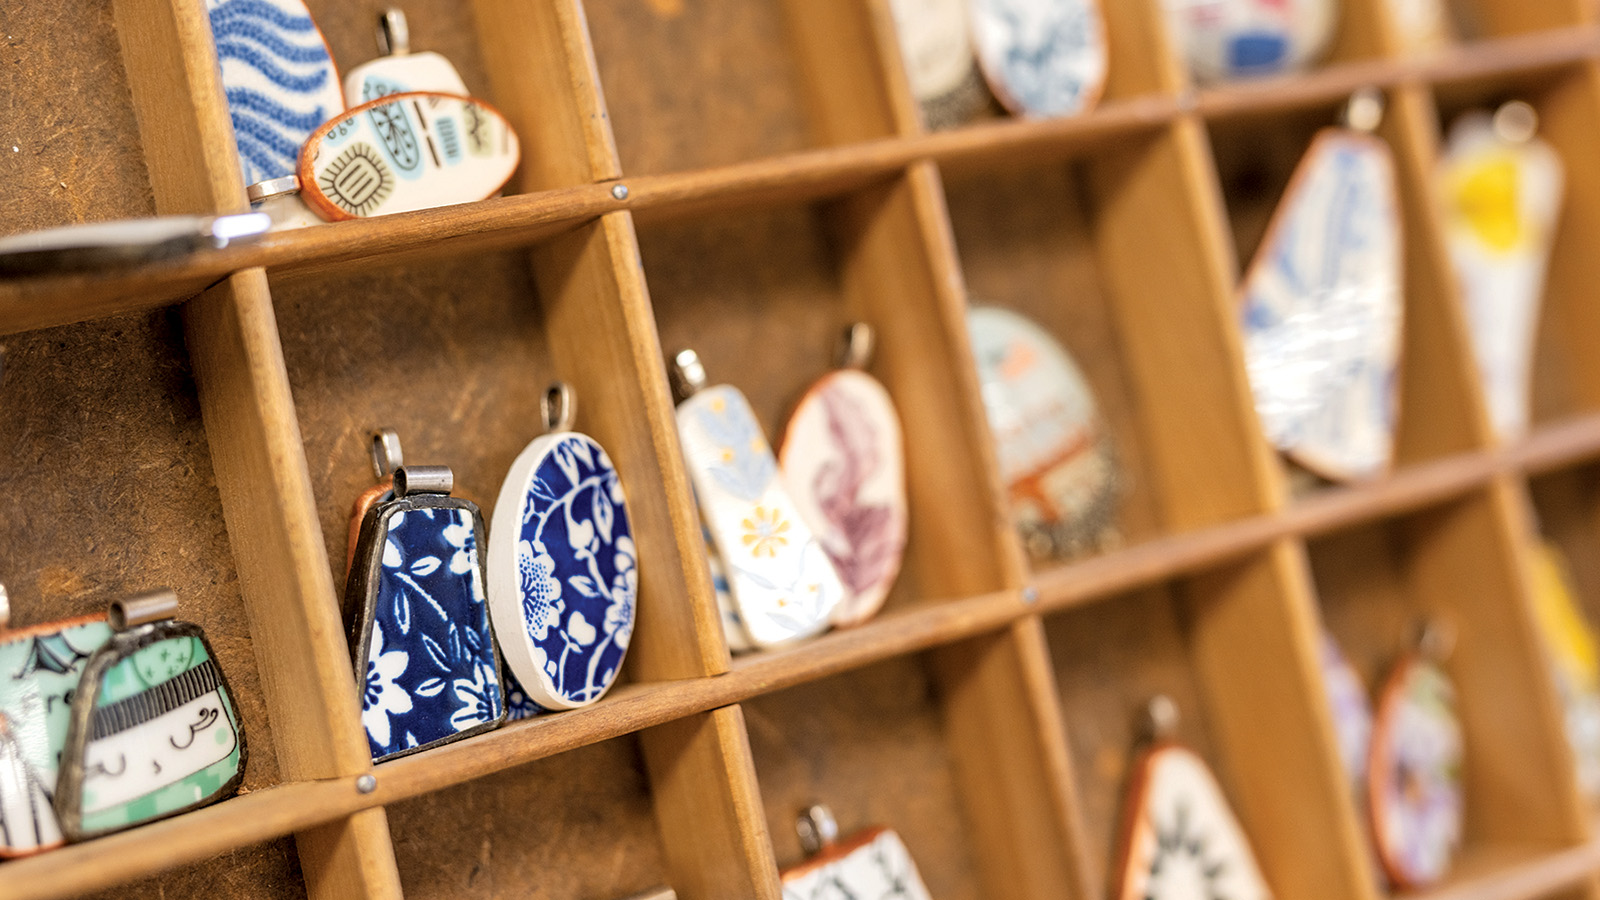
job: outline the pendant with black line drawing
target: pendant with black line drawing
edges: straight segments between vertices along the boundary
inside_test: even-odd
[[[54,807],[67,841],[88,839],[183,813],[231,796],[242,782],[247,756],[246,742],[234,697],[213,650],[199,626],[171,618],[179,605],[172,591],[158,591],[113,602],[108,619],[112,633],[108,641],[89,656],[72,700]]]
[[[374,458],[384,460],[376,468],[393,487],[382,493],[383,481],[357,501],[360,526],[346,591],[346,606],[357,612],[351,638],[354,666],[362,696],[361,717],[374,763],[405,756],[497,728],[506,718],[505,685],[485,594],[486,580],[479,548],[484,542],[484,522],[476,504],[451,494],[454,477],[447,466],[404,466],[392,430],[374,434]]]
[[[890,0],[890,6],[903,59],[911,89],[920,106],[927,128],[934,130],[955,127],[973,118],[990,105],[990,96],[975,59],[966,0]]]
[[[843,598],[844,588],[827,555],[785,487],[761,427],[743,394],[730,385],[705,386],[705,371],[694,351],[684,350],[675,356],[671,373],[678,397],[677,422],[685,461],[705,528],[709,532],[728,580],[729,593],[749,643],[760,649],[777,647],[821,633],[829,627],[831,614]]]
[[[1338,0],[1165,0],[1168,22],[1176,44],[1182,50],[1194,77],[1201,82],[1221,82],[1272,76],[1303,68],[1322,55],[1332,36],[1339,17]]]
[[[1110,547],[1120,540],[1115,527],[1122,481],[1112,438],[1085,377],[1064,347],[1038,325],[1016,313],[996,307],[976,306],[968,310],[967,323],[984,406],[1014,522],[1030,555],[1042,559],[1069,559]]]
[[[607,453],[594,439],[571,429],[576,415],[576,396],[568,385],[558,382],[547,391],[542,405],[547,432],[534,440],[518,455],[501,486],[491,529],[488,562],[490,607],[515,689],[535,707],[544,710],[568,710],[590,705],[602,698],[618,677],[632,637],[639,589],[637,552],[621,480]]]
[[[1449,872],[1462,841],[1464,804],[1462,777],[1463,737],[1453,682],[1438,662],[1449,654],[1437,623],[1430,623],[1417,649],[1403,656],[1389,676],[1378,701],[1368,766],[1369,774],[1367,808],[1377,856],[1391,883],[1398,889],[1417,889],[1436,883]]]
[[[1322,631],[1320,645],[1320,669],[1323,687],[1327,697],[1340,759],[1353,793],[1360,802],[1365,802],[1368,754],[1373,726],[1373,714],[1365,685],[1330,633]]]
[[[812,384],[795,407],[785,427],[777,458],[784,482],[803,519],[817,537],[844,586],[844,596],[831,615],[832,624],[843,627],[864,623],[880,610],[899,573],[906,545],[909,516],[906,493],[904,443],[898,413],[886,388],[865,371],[873,352],[873,329],[861,322],[846,330],[840,366]]]
[[[1107,35],[1099,0],[970,0],[972,38],[979,66],[994,96],[1012,113],[1024,117],[1052,118],[1086,113],[1101,97],[1108,70]]]
[[[840,897],[858,900],[930,900],[930,895],[906,846],[894,830],[881,827],[867,828],[842,841],[838,840],[838,828],[831,812],[826,806],[817,805],[805,810],[797,824],[802,846],[807,855],[805,860],[782,871],[780,875],[783,900],[835,900]]]
[[[1402,235],[1393,156],[1386,142],[1370,133],[1381,115],[1382,95],[1362,91],[1352,98],[1347,119],[1360,125],[1319,131],[1296,169],[1239,290],[1245,363],[1257,413],[1267,439],[1290,459],[1319,476],[1334,481],[1371,480],[1389,471],[1393,449],[1402,322]]]
[[[470,93],[455,66],[441,54],[430,51],[413,52],[411,48],[408,22],[404,12],[397,7],[389,7],[379,16],[378,39],[381,57],[354,67],[345,77],[344,93],[350,103],[359,105],[393,94],[423,91],[465,96]]]
[[[112,631],[101,614],[26,628],[0,631],[0,759],[0,858],[27,855],[60,845],[64,840],[52,804],[71,717],[70,704],[90,655],[110,639]],[[7,594],[0,585],[0,619],[8,616]]]
[[[500,191],[514,173],[521,158],[518,139],[505,117],[485,102],[469,97],[431,92],[410,92],[383,97],[352,109],[337,119],[326,123],[308,138],[300,158],[298,174],[302,197],[311,209],[330,222],[447,206],[485,199]]]
[[[1115,876],[1114,900],[1186,900],[1199,897],[1235,900],[1267,900],[1272,896],[1245,835],[1213,774],[1201,756],[1171,740],[1177,712],[1169,699],[1160,696],[1150,704],[1156,730],[1153,742],[1140,752],[1131,770],[1121,815],[1121,840]]]

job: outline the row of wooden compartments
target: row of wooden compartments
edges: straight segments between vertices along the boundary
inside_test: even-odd
[[[209,633],[236,687],[254,747],[244,795],[188,816],[0,867],[0,898],[104,896],[606,898],[668,883],[686,898],[776,897],[778,866],[799,858],[791,819],[805,803],[829,802],[846,828],[886,823],[901,831],[938,898],[1102,897],[1137,709],[1156,691],[1179,700],[1185,738],[1216,766],[1278,894],[1288,899],[1379,896],[1359,816],[1340,771],[1317,671],[1319,619],[1375,683],[1422,613],[1450,619],[1467,737],[1467,839],[1459,870],[1433,897],[1595,895],[1600,859],[1529,610],[1528,549],[1537,517],[1573,560],[1585,600],[1600,619],[1600,359],[1600,312],[1585,291],[1599,280],[1600,31],[1584,3],[1481,0],[1472,11],[1485,33],[1426,60],[1400,55],[1381,0],[1347,0],[1335,50],[1320,69],[1267,84],[1193,91],[1168,45],[1155,0],[1107,2],[1113,64],[1106,102],[1090,116],[1057,122],[985,121],[931,135],[918,123],[882,0],[412,0],[407,8],[419,49],[440,49],[519,127],[526,159],[511,196],[467,206],[308,229],[200,260],[125,272],[0,284],[10,370],[0,391],[0,567],[21,624],[90,611],[121,592],[168,583]],[[623,685],[594,708],[542,718],[376,768],[368,761],[339,606],[348,503],[366,486],[364,434],[379,424],[398,428],[412,460],[453,465],[460,493],[486,505],[537,422],[538,396],[558,376],[580,392],[580,427],[608,447],[628,487],[643,571],[640,617]],[[716,379],[741,386],[770,430],[828,359],[838,329],[859,318],[879,328],[877,374],[893,393],[907,430],[913,529],[906,569],[880,620],[788,650],[729,660],[711,598],[695,513],[679,457],[661,350],[694,345]],[[1232,290],[1301,151],[1356,86],[1383,87],[1404,192],[1407,292],[1397,471],[1375,484],[1296,495],[1258,430],[1241,366]],[[29,126],[0,157],[10,231],[133,214],[236,211],[245,205],[201,0],[40,1],[6,11],[13,117]],[[1534,434],[1510,448],[1491,440],[1428,184],[1442,124],[1461,108],[1515,97],[1533,102],[1570,180],[1540,330]],[[968,295],[1034,316],[1083,363],[1113,428],[1126,474],[1121,548],[1073,564],[1029,565],[1008,523],[964,334]],[[342,65],[365,60],[377,2],[309,0]]]

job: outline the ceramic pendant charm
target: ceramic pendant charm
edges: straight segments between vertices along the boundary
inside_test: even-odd
[[[711,536],[728,579],[729,592],[750,643],[764,650],[823,632],[845,591],[824,549],[802,517],[798,507],[785,488],[760,425],[743,394],[729,385],[705,386],[705,371],[693,351],[685,350],[674,358],[673,380],[680,398],[677,419],[685,461],[698,501],[702,521]]]
[[[1453,684],[1436,660],[1444,655],[1425,639],[1423,650],[1406,655],[1391,674],[1378,702],[1370,756],[1368,810],[1378,857],[1392,884],[1403,890],[1420,888],[1435,883],[1447,873],[1461,842],[1463,812],[1462,775],[1462,735]]]
[[[232,795],[242,781],[246,758],[246,742],[234,698],[209,642],[198,626],[170,618],[177,608],[176,595],[166,590],[113,603],[109,619],[113,635],[89,656],[73,699],[54,806],[68,841],[82,840],[186,812]]]
[[[517,458],[501,487],[492,524],[489,557],[490,606],[508,666],[525,696],[544,710],[567,710],[592,704],[606,693],[619,673],[632,636],[639,585],[637,554],[621,480],[605,450],[592,438],[572,430],[576,410],[574,393],[560,382],[546,394],[544,408],[547,433],[531,442]]]
[[[839,842],[837,824],[826,806],[813,806],[802,815],[797,825],[807,860],[780,873],[784,900],[825,900],[829,898],[853,898],[857,900],[931,900],[928,891],[907,848],[895,832],[886,828],[870,828]]]
[[[844,587],[844,596],[831,617],[834,625],[847,626],[865,622],[881,608],[898,574],[907,538],[908,517],[903,440],[898,415],[886,388],[863,370],[870,360],[874,338],[871,327],[858,322],[846,334],[841,368],[824,376],[807,389],[788,421],[777,458],[783,479],[804,520],[821,543]]]
[[[1047,118],[1070,116],[1088,111],[1100,98],[1108,70],[1107,38],[1099,0],[970,0],[973,41],[980,68],[996,98],[1010,111],[1019,116]]]
[[[393,94],[422,91],[434,92],[464,96],[469,93],[456,68],[442,55],[431,51],[411,52],[408,23],[403,10],[391,7],[380,16],[378,35],[380,50],[384,55],[377,59],[357,66],[346,75],[343,91],[351,104],[360,105]]]
[[[1270,76],[1302,68],[1319,57],[1326,48],[1338,17],[1338,0],[1165,0],[1171,30],[1195,77],[1205,83]]]
[[[1241,287],[1241,320],[1247,369],[1257,412],[1268,439],[1296,462],[1328,480],[1343,481],[1370,479],[1385,473],[1390,465],[1396,409],[1396,378],[1401,342],[1401,234],[1393,161],[1388,145],[1369,133],[1382,109],[1377,95],[1359,95],[1352,103],[1351,120],[1364,128],[1327,129],[1318,134],[1299,165]]]
[[[1450,252],[1465,303],[1467,320],[1492,422],[1501,438],[1514,439],[1524,435],[1528,425],[1533,356],[1544,281],[1563,192],[1563,165],[1552,147],[1534,136],[1538,118],[1530,105],[1516,101],[1503,106],[1493,116],[1479,111],[1461,116],[1450,129],[1436,176]]]
[[[1181,900],[1202,897],[1236,900],[1268,900],[1271,896],[1245,835],[1207,764],[1195,753],[1171,740],[1177,710],[1168,698],[1158,697],[1151,704],[1156,739],[1137,757],[1122,810],[1121,842],[1113,900]]]
[[[0,276],[42,275],[103,270],[176,260],[191,254],[249,243],[267,232],[273,223],[265,215],[254,213],[210,217],[194,216],[170,216],[101,222],[47,229],[0,238]]]
[[[988,421],[995,441],[1000,470],[1008,492],[1014,520],[1032,556],[1067,558],[1094,551],[1116,540],[1114,525],[1119,499],[1119,482],[1112,441],[1084,376],[1062,346],[1035,323],[1013,312],[993,307],[973,307],[968,314],[968,327]]]
[[[1452,28],[1442,0],[1388,0],[1389,9],[1401,47],[1410,53],[1419,54],[1438,50],[1448,45],[1452,39]]]
[[[950,128],[969,120],[989,104],[989,94],[978,68],[974,54],[966,0],[889,0],[911,90],[921,106],[924,119],[930,129]]]
[[[438,93],[414,92],[387,96],[355,108],[311,134],[301,155],[298,174],[303,198],[311,209],[330,221],[384,215],[483,200],[499,191],[515,171],[521,157],[517,137],[501,113],[478,99]]]
[[[56,846],[64,841],[52,804],[71,717],[70,704],[90,655],[108,641],[112,633],[103,616],[88,617],[7,632],[0,621],[0,857],[22,856]],[[5,590],[0,586],[0,613],[7,609]]]
[[[759,649],[751,642],[732,596],[725,569],[709,534],[702,523],[702,532],[711,583],[729,651],[736,654]]]
[[[1591,798],[1600,796],[1600,651],[1595,632],[1580,608],[1565,558],[1555,545],[1544,540],[1534,547],[1533,593],[1535,617],[1553,668],[1558,691],[1563,702],[1566,731],[1575,759],[1580,787]]]
[[[345,100],[327,44],[301,0],[207,0],[206,5],[246,186],[294,175],[301,147],[318,127],[344,110]]]
[[[1366,688],[1359,675],[1348,661],[1331,634],[1323,632],[1321,642],[1321,673],[1331,712],[1339,753],[1345,771],[1358,796],[1366,782],[1368,755],[1373,724],[1372,713]]]

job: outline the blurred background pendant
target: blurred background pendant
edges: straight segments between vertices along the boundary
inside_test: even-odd
[[[1296,462],[1327,479],[1338,481],[1370,479],[1385,473],[1390,466],[1396,410],[1396,375],[1401,342],[1402,242],[1392,154],[1384,142],[1370,133],[1381,116],[1381,96],[1366,91],[1353,97],[1346,118],[1350,126],[1319,131],[1298,166],[1241,286],[1241,320],[1247,369],[1260,422],[1269,440]]]
[[[1336,0],[1165,0],[1169,25],[1196,79],[1205,83],[1269,76],[1299,69],[1320,57],[1331,38],[1339,13]]]
[[[1564,176],[1561,160],[1549,145],[1535,137],[1538,116],[1528,103],[1514,102],[1503,105],[1493,116],[1480,110],[1461,115],[1449,130],[1436,175],[1448,245],[1465,304],[1467,320],[1492,422],[1501,439],[1516,439],[1528,428],[1533,357],[1544,281],[1561,204]]]
[[[1579,606],[1565,557],[1555,545],[1541,540],[1533,549],[1533,596],[1536,621],[1553,669],[1556,685],[1564,707],[1565,727],[1575,760],[1580,788],[1591,798],[1600,797],[1600,653],[1595,632]]]
[[[781,872],[784,898],[853,898],[857,900],[930,900],[930,895],[905,844],[893,830],[881,827],[865,829],[840,843],[838,839],[838,827],[831,812],[826,806],[816,805],[805,811],[796,825],[807,859]]]
[[[115,602],[109,615],[112,637],[90,655],[71,703],[71,714],[54,805],[67,840],[77,841],[139,825],[208,805],[233,794],[242,780],[246,761],[245,737],[232,694],[212,648],[199,626],[172,619],[178,603],[172,591],[160,591]]]
[[[1358,801],[1364,802],[1368,757],[1373,726],[1373,716],[1366,688],[1359,675],[1347,660],[1333,636],[1324,630],[1321,636],[1321,674],[1331,713],[1341,762]]]
[[[383,56],[353,68],[345,77],[344,92],[350,104],[361,105],[391,94],[424,91],[466,96],[469,91],[455,67],[442,55],[431,51],[411,52],[408,21],[402,9],[390,7],[380,15],[378,29],[378,45]]]
[[[980,68],[996,98],[1011,112],[1020,116],[1046,118],[1069,116],[1087,111],[1099,100],[1108,71],[1108,46],[1099,0],[970,0],[974,44]]]
[[[1084,376],[1062,346],[1035,323],[1006,309],[976,306],[968,312],[968,326],[984,404],[1014,520],[1031,555],[1040,558],[1068,558],[1094,551],[1117,539],[1114,530],[1120,491],[1113,444]]]
[[[1448,872],[1461,842],[1463,822],[1462,763],[1463,744],[1454,686],[1438,662],[1449,654],[1449,638],[1441,625],[1431,623],[1425,629],[1419,648],[1403,657],[1389,677],[1378,701],[1371,749],[1368,806],[1378,858],[1393,885],[1401,890],[1421,888],[1436,882]]]
[[[989,105],[989,94],[975,60],[966,0],[889,0],[907,74],[913,94],[919,103],[928,128],[935,130],[957,126],[971,119]]]
[[[479,549],[484,541],[484,525],[477,505],[452,495],[453,475],[447,466],[404,466],[395,434],[386,429],[373,435],[378,474],[392,486],[392,491],[367,495],[346,590],[346,606],[358,611],[352,635],[353,661],[362,698],[362,719],[374,762],[405,756],[497,727],[506,716],[499,658],[485,598],[485,581]]]
[[[1130,775],[1121,815],[1122,833],[1112,900],[1184,900],[1201,897],[1225,897],[1231,900],[1266,900],[1271,896],[1246,837],[1208,766],[1198,754],[1173,741],[1178,711],[1170,699],[1160,695],[1152,700],[1150,708],[1152,743],[1139,753]]]
[[[702,521],[702,537],[704,542],[709,575],[719,615],[724,631],[729,651],[736,654],[758,649],[751,641],[732,596],[725,568],[714,544]]]
[[[593,704],[605,694],[618,676],[633,633],[639,584],[637,557],[623,487],[607,452],[589,436],[572,430],[576,412],[576,397],[567,385],[559,382],[548,390],[543,405],[547,433],[533,440],[515,460],[500,489],[492,524],[489,552],[489,602],[508,667],[526,700],[543,710],[565,710]]]
[[[376,216],[483,200],[498,192],[514,173],[521,157],[517,137],[499,111],[476,99],[439,93],[416,92],[388,96],[349,110],[348,114],[317,129],[308,139],[300,158],[298,175],[304,200],[319,215],[330,221]]]
[[[90,655],[111,639],[111,630],[102,614],[16,630],[5,630],[9,619],[9,603],[4,588],[0,585],[0,825],[0,858],[26,855],[62,844],[63,838],[52,803],[70,721],[70,704]]]
[[[801,515],[821,543],[844,586],[844,596],[831,616],[835,626],[862,624],[881,608],[899,573],[907,538],[908,519],[902,430],[892,399],[883,385],[864,371],[871,358],[874,340],[871,327],[859,322],[846,331],[840,367],[811,385],[789,418],[777,457],[784,481]]]
[[[1388,0],[1388,5],[1402,49],[1415,55],[1438,50],[1447,46],[1451,40],[1452,28],[1442,0]]]
[[[806,524],[778,474],[777,464],[745,396],[730,385],[705,386],[705,371],[696,354],[687,349],[674,356],[672,375],[678,397],[677,419],[684,457],[704,524],[718,552],[746,640],[730,638],[730,646],[744,642],[764,650],[826,631],[833,611],[843,598],[844,588],[820,542]]]

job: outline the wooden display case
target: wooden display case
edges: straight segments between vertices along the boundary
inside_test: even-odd
[[[253,748],[243,794],[190,815],[0,866],[0,898],[221,896],[231,898],[611,898],[666,884],[690,900],[777,898],[778,868],[799,858],[791,822],[803,803],[829,802],[845,827],[898,827],[939,899],[1104,897],[1136,710],[1157,690],[1180,701],[1186,738],[1213,764],[1281,898],[1377,898],[1378,888],[1359,812],[1341,774],[1317,670],[1319,619],[1327,622],[1369,681],[1380,677],[1417,613],[1444,615],[1460,635],[1449,665],[1463,694],[1470,807],[1462,865],[1426,897],[1489,900],[1600,893],[1600,858],[1529,609],[1529,543],[1536,521],[1567,550],[1592,615],[1600,611],[1600,317],[1591,286],[1600,280],[1600,23],[1585,0],[1459,2],[1470,35],[1424,58],[1403,54],[1383,0],[1345,0],[1333,51],[1316,69],[1269,82],[1195,89],[1168,43],[1156,0],[1105,0],[1113,62],[1104,102],[1088,116],[1049,122],[990,115],[954,131],[926,132],[903,79],[885,0],[410,0],[414,45],[443,52],[519,129],[525,161],[504,198],[278,234],[257,245],[125,272],[0,282],[0,329],[10,360],[0,397],[0,567],[19,625],[92,611],[119,594],[168,583],[211,637],[237,692]],[[454,466],[459,492],[491,510],[500,477],[536,429],[538,395],[557,376],[579,391],[579,426],[607,446],[627,486],[642,562],[640,615],[623,683],[595,707],[543,717],[377,767],[368,760],[340,611],[348,505],[368,481],[363,435],[394,426],[413,460]],[[876,373],[896,399],[908,437],[911,531],[906,570],[878,620],[789,649],[729,659],[677,443],[662,354],[693,344],[716,380],[743,387],[769,432],[828,360],[833,336],[854,319],[878,327]],[[1381,134],[1397,151],[1405,217],[1406,323],[1397,468],[1375,484],[1301,491],[1259,434],[1241,361],[1234,287],[1304,146],[1352,90],[1370,84],[1389,99]],[[202,0],[22,1],[0,13],[10,55],[12,139],[0,147],[8,233],[101,218],[245,208]],[[1428,181],[1444,124],[1461,109],[1516,97],[1533,102],[1569,176],[1539,341],[1534,432],[1510,446],[1491,439]],[[1127,474],[1116,548],[1070,563],[1030,564],[1008,523],[963,327],[968,294],[1037,318],[1080,358],[1111,423]],[[370,58],[377,0],[307,0],[343,69]]]

